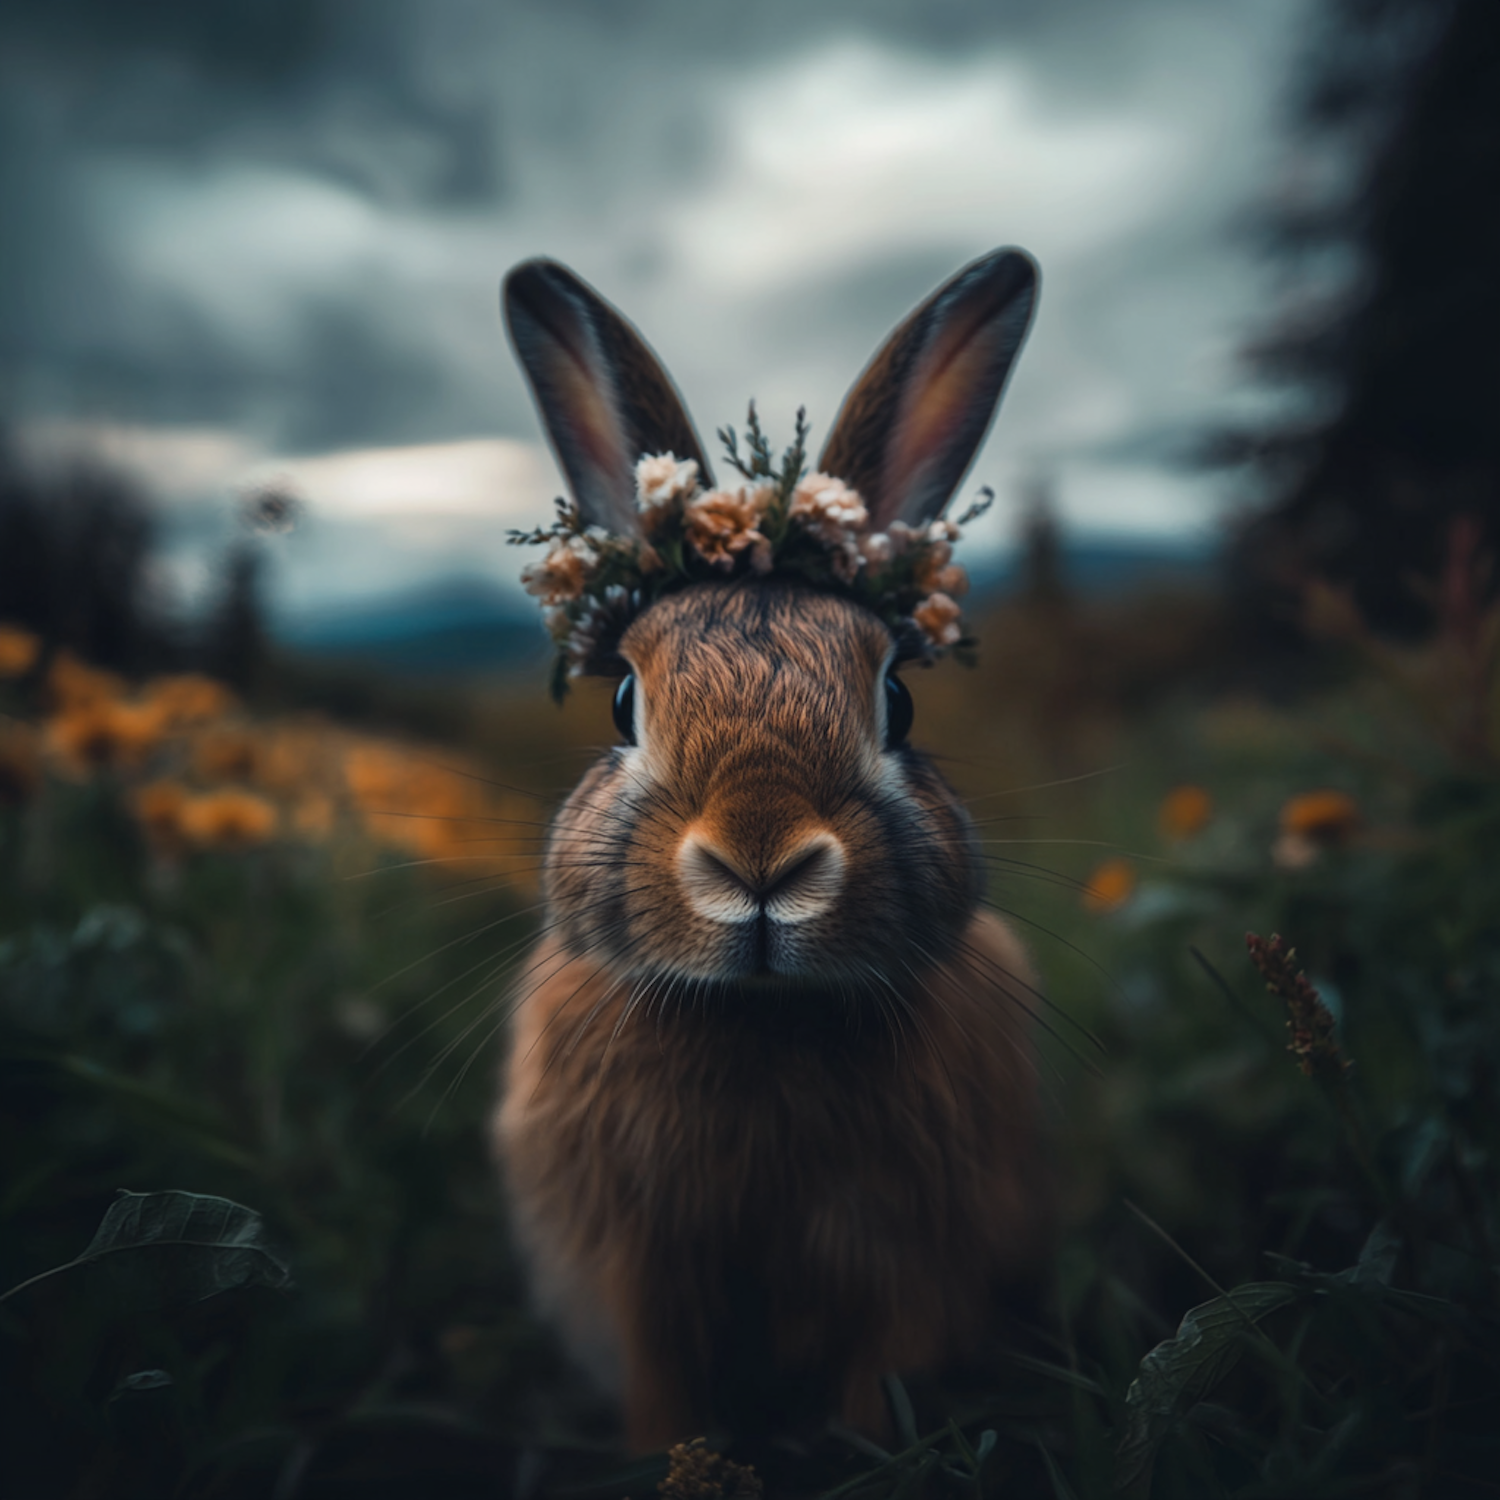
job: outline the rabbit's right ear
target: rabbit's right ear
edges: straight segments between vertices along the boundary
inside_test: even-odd
[[[703,486],[712,487],[712,476],[680,396],[659,361],[636,330],[581,279],[556,261],[537,258],[514,267],[503,281],[502,306],[509,337],[528,380],[555,453],[584,520],[621,536],[639,531],[634,472],[637,460],[647,454],[670,452],[680,460],[696,459]]]
[[[1030,323],[1037,294],[1037,266],[1023,251],[1000,248],[966,267],[936,291],[896,329],[848,393],[817,467],[856,488],[869,511],[871,530],[884,530],[897,520],[918,525],[939,516],[969,466],[989,426]]]

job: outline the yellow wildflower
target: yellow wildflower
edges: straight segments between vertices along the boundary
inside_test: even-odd
[[[668,1452],[668,1473],[656,1486],[662,1500],[759,1500],[763,1493],[763,1483],[753,1467],[736,1463],[709,1449],[702,1437],[674,1445]]]

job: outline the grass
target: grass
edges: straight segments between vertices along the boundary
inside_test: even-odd
[[[1187,598],[1007,609],[986,622],[981,665],[917,678],[917,740],[942,751],[990,841],[994,901],[1016,914],[1052,997],[1040,1042],[1065,1212],[1049,1280],[975,1369],[890,1390],[900,1441],[888,1454],[846,1433],[752,1456],[773,1493],[862,1497],[1490,1495],[1500,1468],[1500,1164],[1500,808],[1493,664],[1500,615],[1453,606],[1434,641],[1397,654],[1323,600],[1327,657],[1314,691],[1251,692],[1209,602]],[[604,696],[582,693],[558,715],[537,680],[467,696],[461,747],[318,727],[324,760],[278,782],[270,750],[295,726],[248,717],[164,728],[146,745],[98,739],[81,767],[26,728],[41,712],[35,671],[7,688],[0,819],[0,1287],[40,1279],[0,1301],[8,1494],[216,1496],[640,1496],[663,1479],[665,1458],[630,1465],[615,1451],[612,1418],[528,1313],[485,1145],[508,947],[534,927],[534,824],[609,732]],[[1287,1009],[1249,962],[1245,932],[1283,934],[1331,1013],[1349,1070],[1300,1067],[1288,1050]],[[144,818],[141,786],[168,783],[193,800],[219,795],[218,780],[270,808],[274,833],[195,801],[196,822]],[[101,1226],[117,1191],[204,1196],[150,1199],[162,1222],[231,1225],[190,1246]],[[1293,799],[1324,788],[1343,793],[1345,814],[1318,819]],[[364,801],[338,776],[352,754],[366,771]],[[223,752],[226,723],[250,745],[243,762]],[[312,788],[329,806],[300,824]],[[680,1464],[664,1494],[692,1489]]]

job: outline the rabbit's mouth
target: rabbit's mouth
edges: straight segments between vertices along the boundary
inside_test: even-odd
[[[883,1045],[888,1031],[881,1023],[889,1020],[894,1008],[876,1003],[868,995],[829,980],[768,973],[696,983],[680,1011],[681,1019],[697,1018],[718,1030],[743,1031],[788,1041],[828,1045],[846,1052],[853,1038]]]

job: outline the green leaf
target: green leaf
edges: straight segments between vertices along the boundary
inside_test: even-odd
[[[1382,1218],[1372,1229],[1359,1255],[1357,1264],[1346,1275],[1357,1283],[1389,1287],[1394,1277],[1403,1241],[1388,1218]]]
[[[1214,1389],[1240,1358],[1247,1329],[1271,1312],[1295,1302],[1301,1294],[1297,1287],[1285,1282],[1249,1283],[1186,1312],[1174,1338],[1158,1345],[1144,1357],[1126,1395],[1127,1418],[1125,1433],[1118,1451],[1118,1488],[1124,1495],[1149,1496],[1152,1468],[1159,1446],[1180,1416]]]
[[[1096,1381],[1078,1372],[1049,1361],[1016,1351],[1008,1351],[1007,1360],[1017,1367],[1101,1397],[1106,1394],[1104,1388]]]
[[[885,1392],[891,1409],[898,1437],[904,1445],[911,1446],[919,1441],[914,1411],[908,1394],[903,1384],[894,1373],[884,1376]]]
[[[1077,1500],[1076,1494],[1068,1482],[1050,1451],[1038,1434],[1034,1439],[1045,1467],[1055,1500]]]
[[[269,1244],[260,1215],[226,1198],[175,1191],[141,1194],[122,1190],[109,1208],[89,1245],[75,1260],[36,1276],[5,1293],[0,1302],[45,1279],[96,1267],[110,1276],[114,1290],[136,1308],[160,1309],[203,1301],[221,1293],[253,1286],[287,1291],[293,1284],[290,1269]]]

